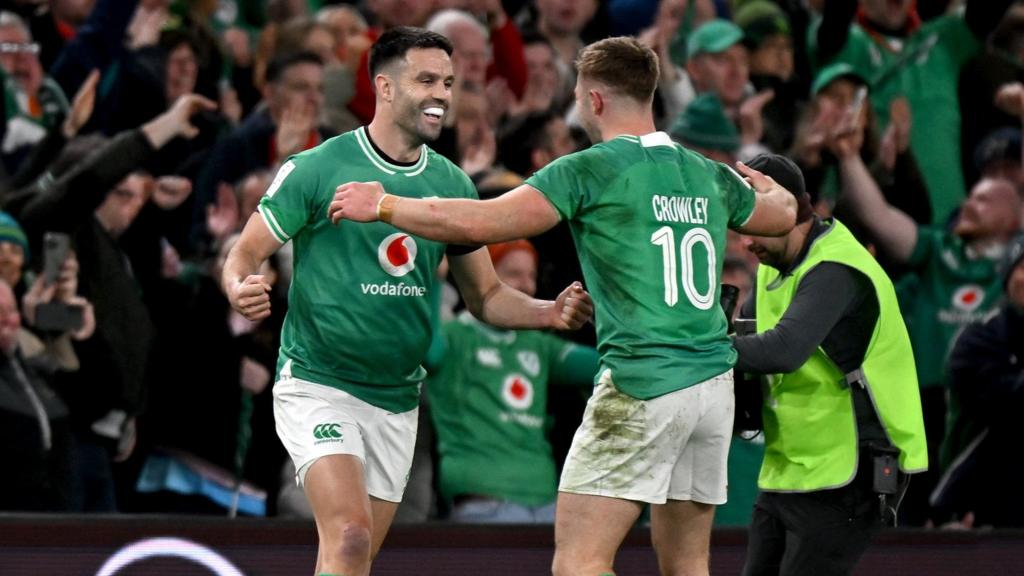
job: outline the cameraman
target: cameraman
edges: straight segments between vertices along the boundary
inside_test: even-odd
[[[745,237],[745,246],[760,259],[754,296],[745,303],[740,318],[756,319],[756,334],[736,337],[737,370],[768,375],[763,410],[766,452],[758,480],[759,492],[752,520],[745,575],[849,574],[883,520],[891,520],[906,484],[904,475],[927,469],[925,437],[913,355],[890,279],[841,222],[813,215],[801,172],[790,159],[765,153],[748,164],[776,180],[798,197],[797,225],[785,237]]]

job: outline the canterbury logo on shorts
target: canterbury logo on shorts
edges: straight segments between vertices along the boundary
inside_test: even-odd
[[[317,443],[328,441],[341,441],[343,437],[342,433],[338,429],[341,425],[338,423],[323,423],[314,427],[313,432],[314,437],[317,439]]]

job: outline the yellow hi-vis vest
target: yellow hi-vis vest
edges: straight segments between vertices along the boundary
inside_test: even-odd
[[[836,262],[853,268],[870,279],[878,299],[879,315],[860,370],[850,374],[850,380],[858,379],[864,384],[890,442],[900,451],[899,466],[907,474],[927,469],[927,449],[917,377],[911,345],[891,281],[875,260],[842,223],[834,220],[825,222],[830,228],[815,239],[804,260],[790,276],[780,277],[778,271],[765,265],[759,266],[756,290],[756,325],[758,334],[775,327],[789,306],[803,276],[822,262]],[[858,436],[852,396],[847,377],[820,347],[795,373],[770,375],[763,410],[766,451],[758,482],[759,488],[769,491],[804,492],[844,486],[856,476],[858,461]]]

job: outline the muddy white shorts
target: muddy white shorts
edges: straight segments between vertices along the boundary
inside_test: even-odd
[[[668,500],[686,500],[715,505],[725,503],[727,491],[727,462],[733,424],[734,404],[732,370],[699,384],[648,400],[640,400],[619,392],[612,381],[611,371],[605,370],[587,405],[581,425],[575,435],[563,469],[559,488],[562,492],[613,497],[661,505]]]
[[[417,428],[418,408],[403,413],[392,413],[367,403],[341,390],[292,377],[286,365],[273,389],[276,431],[295,464],[297,482],[301,487],[309,467],[320,457],[338,454],[354,455],[362,461],[368,494],[376,498],[392,502],[400,502],[405,489],[413,457]]]

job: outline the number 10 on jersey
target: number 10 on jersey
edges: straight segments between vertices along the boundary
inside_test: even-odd
[[[711,237],[706,229],[699,227],[692,228],[685,233],[679,244],[679,267],[677,276],[677,255],[674,229],[668,226],[662,226],[651,235],[651,243],[662,248],[663,261],[664,299],[668,306],[673,307],[678,303],[678,285],[676,279],[678,277],[688,300],[695,307],[701,310],[708,310],[713,306],[717,283],[715,251]],[[703,244],[707,252],[707,274],[708,280],[706,293],[700,293],[694,283],[693,252],[697,244]]]

